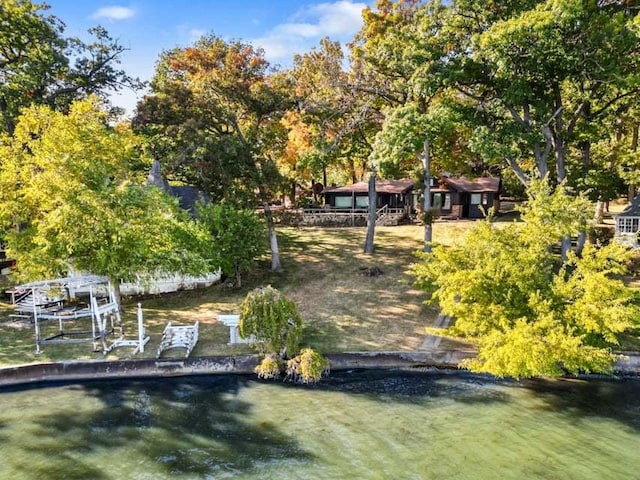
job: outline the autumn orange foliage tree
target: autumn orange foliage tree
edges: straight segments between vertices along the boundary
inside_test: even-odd
[[[176,179],[197,184],[209,192],[214,199],[224,199],[246,206],[255,205],[257,200],[264,206],[272,253],[272,269],[280,269],[277,240],[269,208],[270,192],[282,181],[276,166],[276,159],[281,156],[286,140],[286,132],[279,120],[291,105],[285,77],[275,74],[264,57],[263,51],[240,41],[226,41],[213,35],[202,37],[193,47],[173,49],[161,55],[152,84],[152,93],[139,104],[134,124],[148,137],[155,156],[164,159],[168,171]]]

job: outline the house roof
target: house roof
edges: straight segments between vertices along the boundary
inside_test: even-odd
[[[180,208],[187,211],[192,212],[196,212],[196,203],[199,201],[209,201],[208,195],[203,191],[197,187],[191,186],[170,186],[170,193],[178,199]]]
[[[414,180],[408,180],[376,180],[376,193],[391,194],[403,194],[412,190],[414,185]],[[368,182],[359,182],[352,185],[326,189],[322,190],[322,194],[333,193],[342,193],[346,194],[355,193],[368,193]]]
[[[632,201],[621,213],[614,216],[619,217],[640,217],[640,195],[637,195]]]
[[[168,194],[178,199],[180,208],[193,214],[196,210],[196,202],[201,201],[209,202],[210,199],[206,192],[195,186],[172,186],[165,180],[161,173],[161,168],[159,160],[154,160],[149,174],[147,180],[147,185],[153,185],[160,188]]]
[[[473,180],[462,177],[443,177],[440,179],[441,187],[433,190],[442,190],[449,188],[462,192],[475,193],[499,193],[500,189],[500,179],[493,177],[479,177]]]

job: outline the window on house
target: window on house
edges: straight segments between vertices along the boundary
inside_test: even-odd
[[[472,192],[470,201],[471,205],[479,205],[481,202],[482,198],[482,194],[478,193],[473,193]]]
[[[352,200],[351,196],[336,196],[335,199],[335,208],[351,208],[352,204]]]
[[[450,210],[451,208],[451,194],[447,193],[445,193],[444,196],[443,209],[446,210]]]
[[[450,193],[438,192],[433,194],[433,203],[432,207],[437,210],[451,210],[451,197]]]
[[[356,199],[356,208],[368,208],[369,204],[369,200],[368,196],[357,196]]]
[[[618,224],[618,231],[621,233],[637,233],[640,227],[640,218],[637,217],[633,218],[617,218]]]

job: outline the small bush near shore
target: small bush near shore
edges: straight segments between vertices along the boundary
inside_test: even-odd
[[[329,370],[329,362],[321,354],[310,348],[303,348],[298,356],[287,361],[286,378],[299,383],[314,383],[320,380],[322,376],[326,374]]]
[[[264,379],[276,379],[280,378],[283,365],[282,361],[278,355],[273,353],[265,356],[265,357],[258,366],[254,370],[258,377]]]

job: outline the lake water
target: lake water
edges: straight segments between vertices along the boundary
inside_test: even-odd
[[[261,382],[250,376],[215,376],[126,381],[106,381],[0,390],[0,479],[9,479],[315,479],[640,479],[640,380],[576,380],[512,382],[457,372],[425,371],[370,371],[334,373],[317,386],[298,386],[276,382]]]

